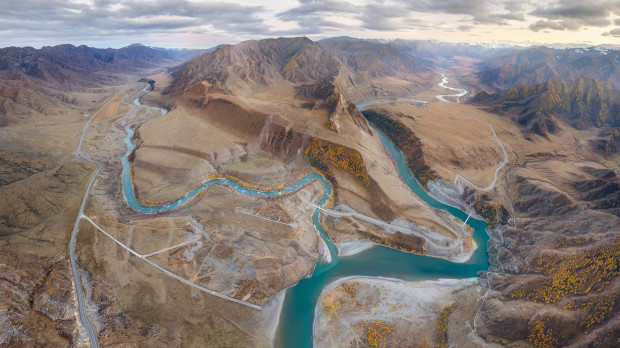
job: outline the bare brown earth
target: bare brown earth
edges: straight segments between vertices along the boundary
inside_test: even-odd
[[[479,336],[490,343],[553,347],[567,344],[613,346],[618,338],[617,306],[618,258],[618,245],[620,186],[617,170],[620,159],[617,154],[602,155],[593,151],[590,144],[600,131],[596,129],[576,130],[556,119],[561,129],[554,134],[525,138],[520,128],[506,117],[500,117],[468,105],[433,102],[427,108],[393,103],[377,103],[375,108],[383,108],[382,112],[410,127],[422,141],[426,163],[444,179],[451,182],[457,172],[480,186],[486,186],[502,156],[485,123],[492,125],[509,152],[509,165],[501,172],[496,186],[491,192],[475,194],[472,204],[478,199],[490,200],[508,207],[513,217],[510,223],[492,231],[489,249],[491,269],[483,278],[483,284],[489,287],[474,318]],[[455,338],[449,335],[448,342]]]
[[[479,180],[478,185],[484,184],[484,176],[477,176],[467,161],[457,161],[452,153],[465,153],[448,149],[467,144],[463,139],[471,130],[471,118],[492,124],[509,153],[510,165],[501,172],[497,187],[485,196],[510,208],[513,221],[492,232],[489,248],[491,269],[483,278],[489,289],[475,318],[478,334],[488,342],[522,345],[529,344],[544,347],[562,346],[567,344],[613,346],[618,338],[617,306],[618,254],[620,183],[616,172],[619,159],[617,154],[605,156],[593,152],[589,141],[599,132],[596,128],[578,131],[559,121],[561,131],[544,137],[535,136],[526,140],[517,126],[508,120],[466,105],[450,104],[431,104],[427,110],[408,107],[408,113],[401,111],[404,107],[391,107],[392,114],[412,128],[423,141],[426,162],[446,179],[452,179],[449,167]],[[427,120],[429,116],[448,117],[463,133],[455,132],[449,121],[439,128]],[[448,144],[436,145],[436,139],[449,139]],[[485,161],[490,169],[492,155]],[[480,136],[478,142],[484,144],[485,138]]]
[[[467,244],[468,238],[457,224],[445,216],[427,208],[401,181],[394,165],[377,136],[370,130],[362,117],[343,114],[337,118],[338,132],[330,131],[326,123],[330,119],[327,110],[301,107],[304,101],[297,96],[292,83],[280,81],[269,87],[251,92],[245,89],[237,95],[223,94],[215,91],[198,96],[181,97],[163,96],[166,102],[177,105],[169,114],[150,119],[139,127],[141,145],[137,151],[134,169],[137,195],[141,201],[167,202],[177,198],[214,174],[230,174],[252,184],[265,188],[291,183],[292,179],[309,171],[302,154],[304,144],[299,144],[283,150],[270,139],[276,138],[280,127],[300,133],[303,137],[324,139],[360,151],[371,178],[375,179],[382,199],[387,202],[398,218],[410,221],[432,232],[455,238],[455,243]],[[343,171],[336,171],[339,186],[333,205],[344,204],[366,215],[377,218],[376,193],[355,180],[352,175]],[[381,227],[369,225],[373,233],[352,234],[349,228],[342,229],[336,224],[331,232],[336,240],[355,238],[374,239],[391,243],[392,236]],[[396,90],[395,84],[412,84],[404,80],[386,77],[372,83]],[[424,242],[412,236],[407,249],[422,251]],[[156,82],[155,86],[164,87],[165,78],[162,83]],[[368,130],[360,132],[360,125]]]
[[[386,103],[388,110],[380,109],[381,103],[372,108],[396,119],[414,131],[423,144],[424,158],[432,164],[432,168],[444,179],[449,182],[453,182],[456,174],[461,174],[480,187],[486,187],[492,183],[494,175],[494,170],[503,159],[504,155],[496,139],[492,137],[492,131],[484,122],[484,117],[480,117],[481,111],[471,108],[457,108],[445,103],[433,103],[426,107],[421,107],[400,103]]]
[[[111,235],[140,254],[155,253],[147,258],[178,275],[212,291],[264,307],[261,311],[226,301],[179,283],[123,249],[85,222],[80,230],[77,248],[81,264],[91,277],[82,279],[91,289],[90,301],[106,310],[90,309],[102,344],[118,344],[166,346],[173,345],[207,345],[215,341],[237,346],[257,345],[266,347],[272,339],[278,312],[278,300],[274,297],[282,288],[290,286],[311,272],[319,254],[318,234],[312,226],[311,213],[315,208],[305,206],[322,194],[322,185],[311,185],[298,192],[276,200],[263,200],[241,196],[224,187],[215,186],[203,192],[187,206],[156,218],[134,212],[125,205],[118,182],[121,168],[119,158],[126,150],[122,142],[124,132],[118,120],[95,123],[84,147],[109,159],[92,191],[92,197],[85,213]],[[142,114],[131,109],[120,122],[132,122],[145,116],[151,120],[139,128],[143,142],[137,153],[135,166],[138,195],[158,194],[156,182],[153,190],[141,191],[140,184],[157,175],[146,172],[168,170],[174,175],[166,178],[174,185],[172,192],[179,195],[207,177],[192,176],[189,183],[178,177],[179,169],[191,170],[212,160],[223,174],[228,168],[243,180],[262,178],[259,184],[276,188],[278,183],[292,182],[301,174],[310,170],[307,164],[290,162],[256,148],[242,160],[235,158],[225,161],[226,145],[244,147],[236,144],[239,138],[222,133],[218,139],[210,135],[216,133],[202,121],[182,113],[180,108],[160,118],[155,110]],[[162,147],[160,141],[180,136],[184,132],[197,136],[183,138],[174,149]],[[168,116],[180,122],[168,123],[181,128],[167,127],[169,132],[157,133],[148,127],[171,121]],[[197,155],[198,150],[207,152],[217,146],[211,157]],[[113,139],[121,145],[111,147],[101,145]],[[148,167],[140,163],[150,160],[157,165]],[[141,296],[144,300],[136,301],[136,294],[152,294]],[[171,169],[161,168],[162,159]],[[149,148],[150,139],[156,144]],[[192,221],[206,232],[201,232]]]
[[[0,287],[3,297],[0,311],[4,313],[0,322],[0,342],[4,345],[19,345],[28,342],[37,345],[67,345],[80,339],[77,330],[71,268],[66,252],[72,225],[78,211],[82,196],[94,167],[83,163],[70,162],[53,169],[35,174],[28,178],[5,186],[0,191],[0,281]]]
[[[86,211],[101,227],[127,246],[142,254],[155,253],[148,259],[170,271],[201,286],[235,298],[264,306],[263,312],[221,299],[185,285],[167,276],[121,248],[99,232],[86,225],[81,229],[78,247],[83,266],[92,276],[90,281],[94,289],[93,302],[106,305],[106,310],[98,312],[95,316],[101,331],[99,338],[102,344],[131,343],[133,325],[149,327],[148,332],[138,335],[142,341],[132,342],[139,345],[148,343],[156,346],[177,345],[204,345],[215,342],[239,346],[268,346],[271,339],[273,321],[279,314],[265,301],[285,287],[291,285],[312,270],[318,254],[318,235],[312,228],[310,209],[300,211],[298,207],[322,193],[322,185],[312,185],[298,193],[272,201],[263,201],[238,195],[225,187],[215,186],[204,192],[195,201],[170,215],[154,218],[131,212],[121,205],[100,195]],[[104,184],[97,190],[111,190],[120,193],[116,185]],[[101,212],[104,206],[117,207],[117,211],[107,213]],[[205,231],[206,236],[190,223],[191,218]],[[103,324],[111,321],[119,325],[103,328]],[[173,246],[189,240],[197,241],[178,247]],[[268,215],[260,214],[262,207],[272,212]],[[156,252],[171,246],[168,251]]]
[[[33,95],[26,99],[30,104],[44,103],[35,109],[45,110],[39,113],[32,109],[18,108],[6,113],[7,117],[14,120],[0,128],[0,187],[26,178],[36,173],[51,169],[72,159],[79,139],[76,135],[80,132],[84,121],[83,114],[92,112],[100,107],[111,93],[111,89],[105,88],[96,88],[88,93],[80,92],[71,93],[71,97],[75,99],[75,104],[63,103],[56,99],[52,100],[47,100],[34,91],[30,91]]]
[[[618,204],[620,197],[619,180],[614,171],[604,165],[610,160],[601,158],[589,149],[586,141],[595,131],[578,132],[564,125],[559,135],[513,145],[518,155],[518,162],[506,171],[506,192],[514,211],[514,222],[501,229],[501,242],[493,238],[489,248],[492,273],[488,273],[489,292],[478,316],[480,325],[478,332],[487,339],[505,343],[526,341],[541,346],[558,346],[570,343],[580,346],[592,345],[613,346],[618,339],[617,300],[616,286],[618,279],[618,231],[620,227]],[[543,261],[559,256],[557,267],[552,268]],[[529,292],[541,293],[541,297],[527,296]],[[587,285],[575,287],[576,283]]]
[[[9,123],[0,128],[0,157],[0,292],[2,296],[0,322],[0,345],[17,346],[55,346],[82,345],[85,339],[78,323],[72,272],[68,257],[68,244],[72,225],[76,218],[84,191],[96,166],[77,160],[75,152],[85,120],[84,114],[91,115],[108,99],[116,87],[92,88],[69,92],[60,92],[48,87],[45,92],[65,95],[68,99],[47,99],[36,89],[18,92],[24,94],[15,100],[14,108],[8,111]],[[28,93],[33,93],[31,100],[23,97]]]
[[[322,194],[322,186],[312,185],[297,193],[275,201],[261,201],[240,196],[223,187],[214,187],[176,214],[155,219],[135,213],[125,206],[120,190],[120,157],[125,151],[122,124],[155,115],[155,111],[146,113],[136,106],[122,104],[119,110],[125,110],[122,121],[115,117],[95,119],[86,134],[83,151],[104,162],[104,169],[92,190],[86,214],[120,240],[141,254],[152,253],[196,237],[202,240],[149,256],[152,260],[196,283],[240,300],[263,305],[263,311],[228,302],[185,285],[129,254],[84,221],[77,238],[78,263],[85,288],[89,318],[96,329],[101,345],[150,346],[203,346],[213,342],[236,346],[268,346],[273,334],[278,314],[278,301],[272,295],[310,273],[319,255],[318,236],[310,220],[312,207],[298,209]],[[79,345],[85,338],[79,330],[70,266],[65,256],[69,235],[85,185],[94,169],[92,165],[69,163],[51,171],[37,174],[1,189],[4,215],[2,229],[4,250],[1,264],[4,269],[19,270],[3,272],[2,287],[10,300],[2,303],[10,314],[2,323],[2,343],[40,342],[36,344]],[[240,177],[261,177],[275,165],[286,169],[263,183],[288,182],[294,163],[282,163],[278,157],[261,163],[263,156],[258,148],[257,153],[233,168]],[[206,236],[189,222],[190,218],[206,231]],[[178,165],[186,163],[176,155],[169,158]],[[136,96],[130,95],[123,99],[130,104]],[[66,133],[79,133],[80,127],[76,126]],[[237,272],[227,268],[236,263]],[[32,308],[28,299],[33,294]]]
[[[401,181],[394,166],[377,137],[358,113],[347,110],[347,100],[356,102],[374,96],[416,96],[428,100],[445,90],[435,85],[439,75],[436,71],[384,76],[363,75],[344,65],[334,80],[340,92],[332,111],[297,95],[293,81],[277,78],[267,81],[269,88],[257,88],[235,75],[243,90],[213,90],[206,80],[180,96],[161,94],[170,78],[155,74],[155,91],[141,99],[146,105],[174,107],[167,116],[131,104],[145,84],[131,83],[115,114],[92,121],[81,149],[104,164],[92,190],[85,214],[122,244],[143,256],[138,258],[83,220],[76,247],[88,314],[102,346],[271,346],[281,289],[310,274],[320,254],[319,238],[310,221],[311,204],[323,190],[316,183],[283,198],[257,199],[240,196],[225,187],[213,186],[176,211],[147,217],[126,207],[119,183],[125,124],[135,124],[142,140],[134,164],[137,195],[141,201],[172,201],[213,174],[234,176],[262,188],[286,185],[312,169],[304,156],[304,146],[317,137],[359,152],[373,185],[364,185],[356,176],[340,168],[332,168],[339,188],[328,209],[351,208],[368,218],[381,220],[375,205],[378,199],[397,217],[464,245],[468,236],[457,223],[426,207]],[[458,291],[442,288],[442,295],[428,301],[411,293],[438,289],[427,284],[409,284],[407,290],[361,292],[353,296],[342,286],[333,291],[338,304],[318,337],[321,344],[368,343],[369,320],[399,325],[394,335],[376,343],[470,346],[495,343],[518,346],[614,346],[618,339],[618,168],[619,156],[592,153],[589,141],[599,136],[596,128],[577,131],[560,122],[558,133],[527,139],[513,122],[470,105],[431,103],[428,108],[382,105],[421,137],[427,163],[449,182],[458,173],[481,185],[488,183],[499,153],[488,130],[470,118],[490,123],[508,149],[510,162],[485,200],[507,206],[511,216],[508,224],[490,231],[490,270],[482,276],[480,284]],[[76,104],[57,104],[48,94],[26,109],[12,88],[4,86],[2,109],[11,111],[0,129],[1,201],[0,218],[0,287],[8,300],[1,303],[0,345],[81,345],[86,335],[80,330],[66,246],[83,192],[94,166],[73,160],[84,116],[111,95],[114,88],[76,91]],[[383,227],[360,219],[321,216],[333,240],[371,239],[395,245]],[[449,77],[475,88],[485,89],[472,75],[474,60],[454,59],[466,67],[448,71]],[[408,234],[404,246],[419,251],[425,243]],[[263,305],[262,311],[214,296],[209,290],[252,305]],[[189,286],[153,267],[148,260],[193,283]],[[295,130],[295,140],[286,144],[278,140],[282,131]],[[409,302],[424,305],[427,312],[408,309]],[[422,323],[414,326],[409,317],[419,316]],[[483,194],[474,192],[467,199],[478,200]],[[376,332],[385,326],[370,323]]]
[[[441,346],[448,342],[460,346],[479,346],[483,341],[474,334],[474,327],[468,319],[475,313],[483,290],[476,279],[412,282],[406,282],[390,279],[362,277],[349,277],[329,284],[319,297],[317,319],[314,329],[315,344],[319,347],[340,347],[359,346],[363,347],[388,346]],[[445,322],[438,322],[443,313],[445,317]]]
[[[100,112],[95,118],[95,119],[108,118],[113,118],[117,116],[121,102],[122,97],[118,97],[113,101],[108,104],[105,109]]]

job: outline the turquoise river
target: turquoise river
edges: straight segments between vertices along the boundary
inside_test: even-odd
[[[482,221],[470,218],[468,224],[474,229],[473,237],[478,247],[467,262],[457,263],[439,258],[409,253],[378,245],[354,255],[339,258],[335,246],[321,225],[319,219],[319,212],[318,208],[312,216],[313,222],[321,237],[327,245],[331,256],[331,262],[318,262],[311,276],[303,279],[286,291],[275,342],[277,347],[313,347],[312,336],[315,308],[322,289],[328,284],[343,277],[358,275],[395,278],[409,281],[448,278],[468,278],[478,276],[478,272],[487,270],[489,265],[486,249],[488,238],[486,231],[486,224]],[[160,205],[142,205],[135,199],[130,171],[129,157],[135,146],[131,139],[134,132],[128,124],[125,129],[127,133],[125,140],[128,150],[122,160],[123,169],[122,174],[123,193],[129,206],[136,211],[149,214],[173,210],[182,205],[213,184],[226,185],[240,194],[265,197],[275,197],[294,192],[315,179],[323,184],[324,192],[317,205],[321,207],[330,200],[332,188],[328,181],[316,173],[310,173],[287,187],[276,191],[263,191],[247,188],[233,180],[222,178],[216,178],[209,180],[175,201]],[[465,212],[436,200],[423,189],[409,170],[401,153],[385,135],[375,129],[385,147],[393,159],[402,180],[418,197],[432,207],[446,211],[465,222],[468,216]],[[426,102],[416,100],[396,98],[379,98],[365,101],[356,105],[360,109],[372,102],[382,100],[393,101]]]

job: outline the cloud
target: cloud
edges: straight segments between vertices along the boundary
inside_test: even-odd
[[[292,8],[282,12],[277,13],[276,17],[281,20],[287,22],[296,22],[298,27],[297,31],[302,31],[309,34],[320,33],[326,28],[339,29],[345,29],[350,26],[340,21],[330,20],[329,17],[341,17],[343,16],[352,17],[360,11],[360,7],[345,1],[327,0],[301,0],[298,6]]]
[[[409,9],[414,11],[453,14],[463,14],[476,15],[484,13],[484,14],[488,13],[489,7],[489,0],[445,0],[441,1],[429,0],[415,0],[413,1],[404,1],[403,3],[408,5]]]
[[[616,37],[620,38],[620,28],[616,28],[612,30],[604,33],[603,32],[602,36],[607,36]]]
[[[529,29],[535,32],[546,29],[576,31],[580,30],[584,26],[579,21],[572,19],[567,19],[565,20],[540,20],[530,25]]]
[[[344,1],[324,0],[301,0],[300,5],[284,12],[278,13],[278,17],[284,20],[296,20],[300,17],[311,15],[346,13],[358,13],[360,7]]]
[[[65,41],[81,37],[89,41],[99,37],[114,38],[141,37],[151,34],[165,34],[182,32],[203,31],[209,28],[213,31],[224,31],[231,35],[248,34],[267,34],[271,29],[260,15],[266,10],[261,6],[248,6],[227,2],[197,2],[185,0],[156,0],[147,2],[138,0],[96,0],[89,3],[79,3],[62,0],[9,0],[11,4],[4,7],[0,15],[0,32],[15,39],[35,36],[40,39],[50,38]]]
[[[342,21],[325,23],[325,18],[334,17],[340,17],[358,21],[360,29],[379,31],[402,31],[412,29],[428,28],[429,24],[425,21],[420,20],[426,13],[465,16],[471,21],[471,25],[480,24],[507,25],[509,21],[524,21],[526,16],[521,12],[515,12],[509,9],[521,8],[521,3],[512,0],[504,3],[488,0],[387,0],[371,1],[362,5],[357,5],[345,1],[323,0],[301,0],[298,6],[277,14],[278,18],[283,21],[296,22],[298,27],[311,29],[319,32],[326,29],[350,28],[350,24],[346,24]]]
[[[503,3],[501,7],[497,2],[485,0],[448,0],[446,1],[418,0],[418,2],[413,2],[412,7],[424,12],[445,13],[459,15],[468,15],[472,17],[473,24],[509,25],[507,21],[525,21],[525,15],[518,11],[522,8],[523,2],[517,3],[510,1]],[[502,12],[499,10],[502,7],[509,12]]]
[[[519,0],[515,1],[508,1],[504,2],[503,7],[504,5],[504,9],[510,12],[518,12],[523,10],[523,5],[524,5],[523,1],[517,1]]]
[[[508,13],[504,14],[481,14],[473,16],[473,22],[479,24],[487,24],[504,25],[508,25],[507,21],[524,21],[525,17],[523,13]]]
[[[558,1],[548,5],[539,6],[529,14],[545,19],[535,23],[529,27],[531,30],[536,31],[545,28],[556,30],[578,30],[584,27],[592,26],[597,27],[605,27],[611,24],[610,15],[615,14],[620,15],[620,0],[599,0],[595,1],[573,0],[567,0],[563,1]]]
[[[406,33],[410,36],[413,30],[427,30],[437,37],[450,31],[462,24],[460,31],[477,32],[482,26],[510,28],[520,30],[515,24],[537,17],[529,28],[533,31],[556,30],[581,30],[590,26],[606,26],[615,18],[616,27],[620,25],[620,0],[552,0],[543,2],[532,0],[298,0],[272,0],[261,5],[257,0],[13,0],[5,0],[6,4],[0,12],[0,43],[18,45],[45,45],[70,42],[102,45],[103,41],[114,46],[146,40],[173,42],[181,36],[180,45],[186,44],[181,40],[192,40],[190,45],[203,47],[207,45],[273,36],[304,35],[325,36],[329,35],[394,36]],[[208,42],[198,41],[204,37],[215,38]]]
[[[386,4],[374,3],[365,6],[360,14],[357,18],[362,22],[361,26],[366,29],[370,30],[385,31],[399,31],[413,28],[426,26],[423,21],[419,20],[412,15],[411,11],[404,9],[400,6]]]

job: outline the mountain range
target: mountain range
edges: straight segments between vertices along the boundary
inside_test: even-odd
[[[614,88],[620,88],[620,51],[602,51],[596,48],[580,49],[555,49],[541,46],[523,49],[512,49],[497,53],[478,64],[479,69],[478,76],[482,82],[492,87],[499,89],[539,84],[551,80],[571,82],[576,80],[583,76],[588,77],[607,84]]]
[[[43,114],[54,106],[69,106],[75,103],[75,99],[70,93],[117,84],[125,82],[119,74],[139,72],[143,69],[152,68],[165,64],[172,64],[180,60],[168,53],[137,44],[117,49],[102,49],[85,46],[66,45],[48,46],[37,49],[30,47],[9,47],[0,49],[0,126],[8,123],[7,115]]]
[[[589,77],[581,77],[575,81],[570,83],[559,81],[548,81],[537,85],[516,87],[493,94],[482,92],[476,95],[470,102],[485,107],[489,107],[496,112],[508,114],[528,132],[544,135],[555,132],[558,127],[555,119],[559,119],[576,129],[585,129],[591,127],[620,127],[620,91],[614,89]]]

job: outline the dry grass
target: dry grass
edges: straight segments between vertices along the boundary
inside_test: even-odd
[[[121,103],[123,96],[121,95],[107,105],[105,109],[100,112],[94,119],[95,120],[100,120],[104,119],[113,118],[117,116]]]

